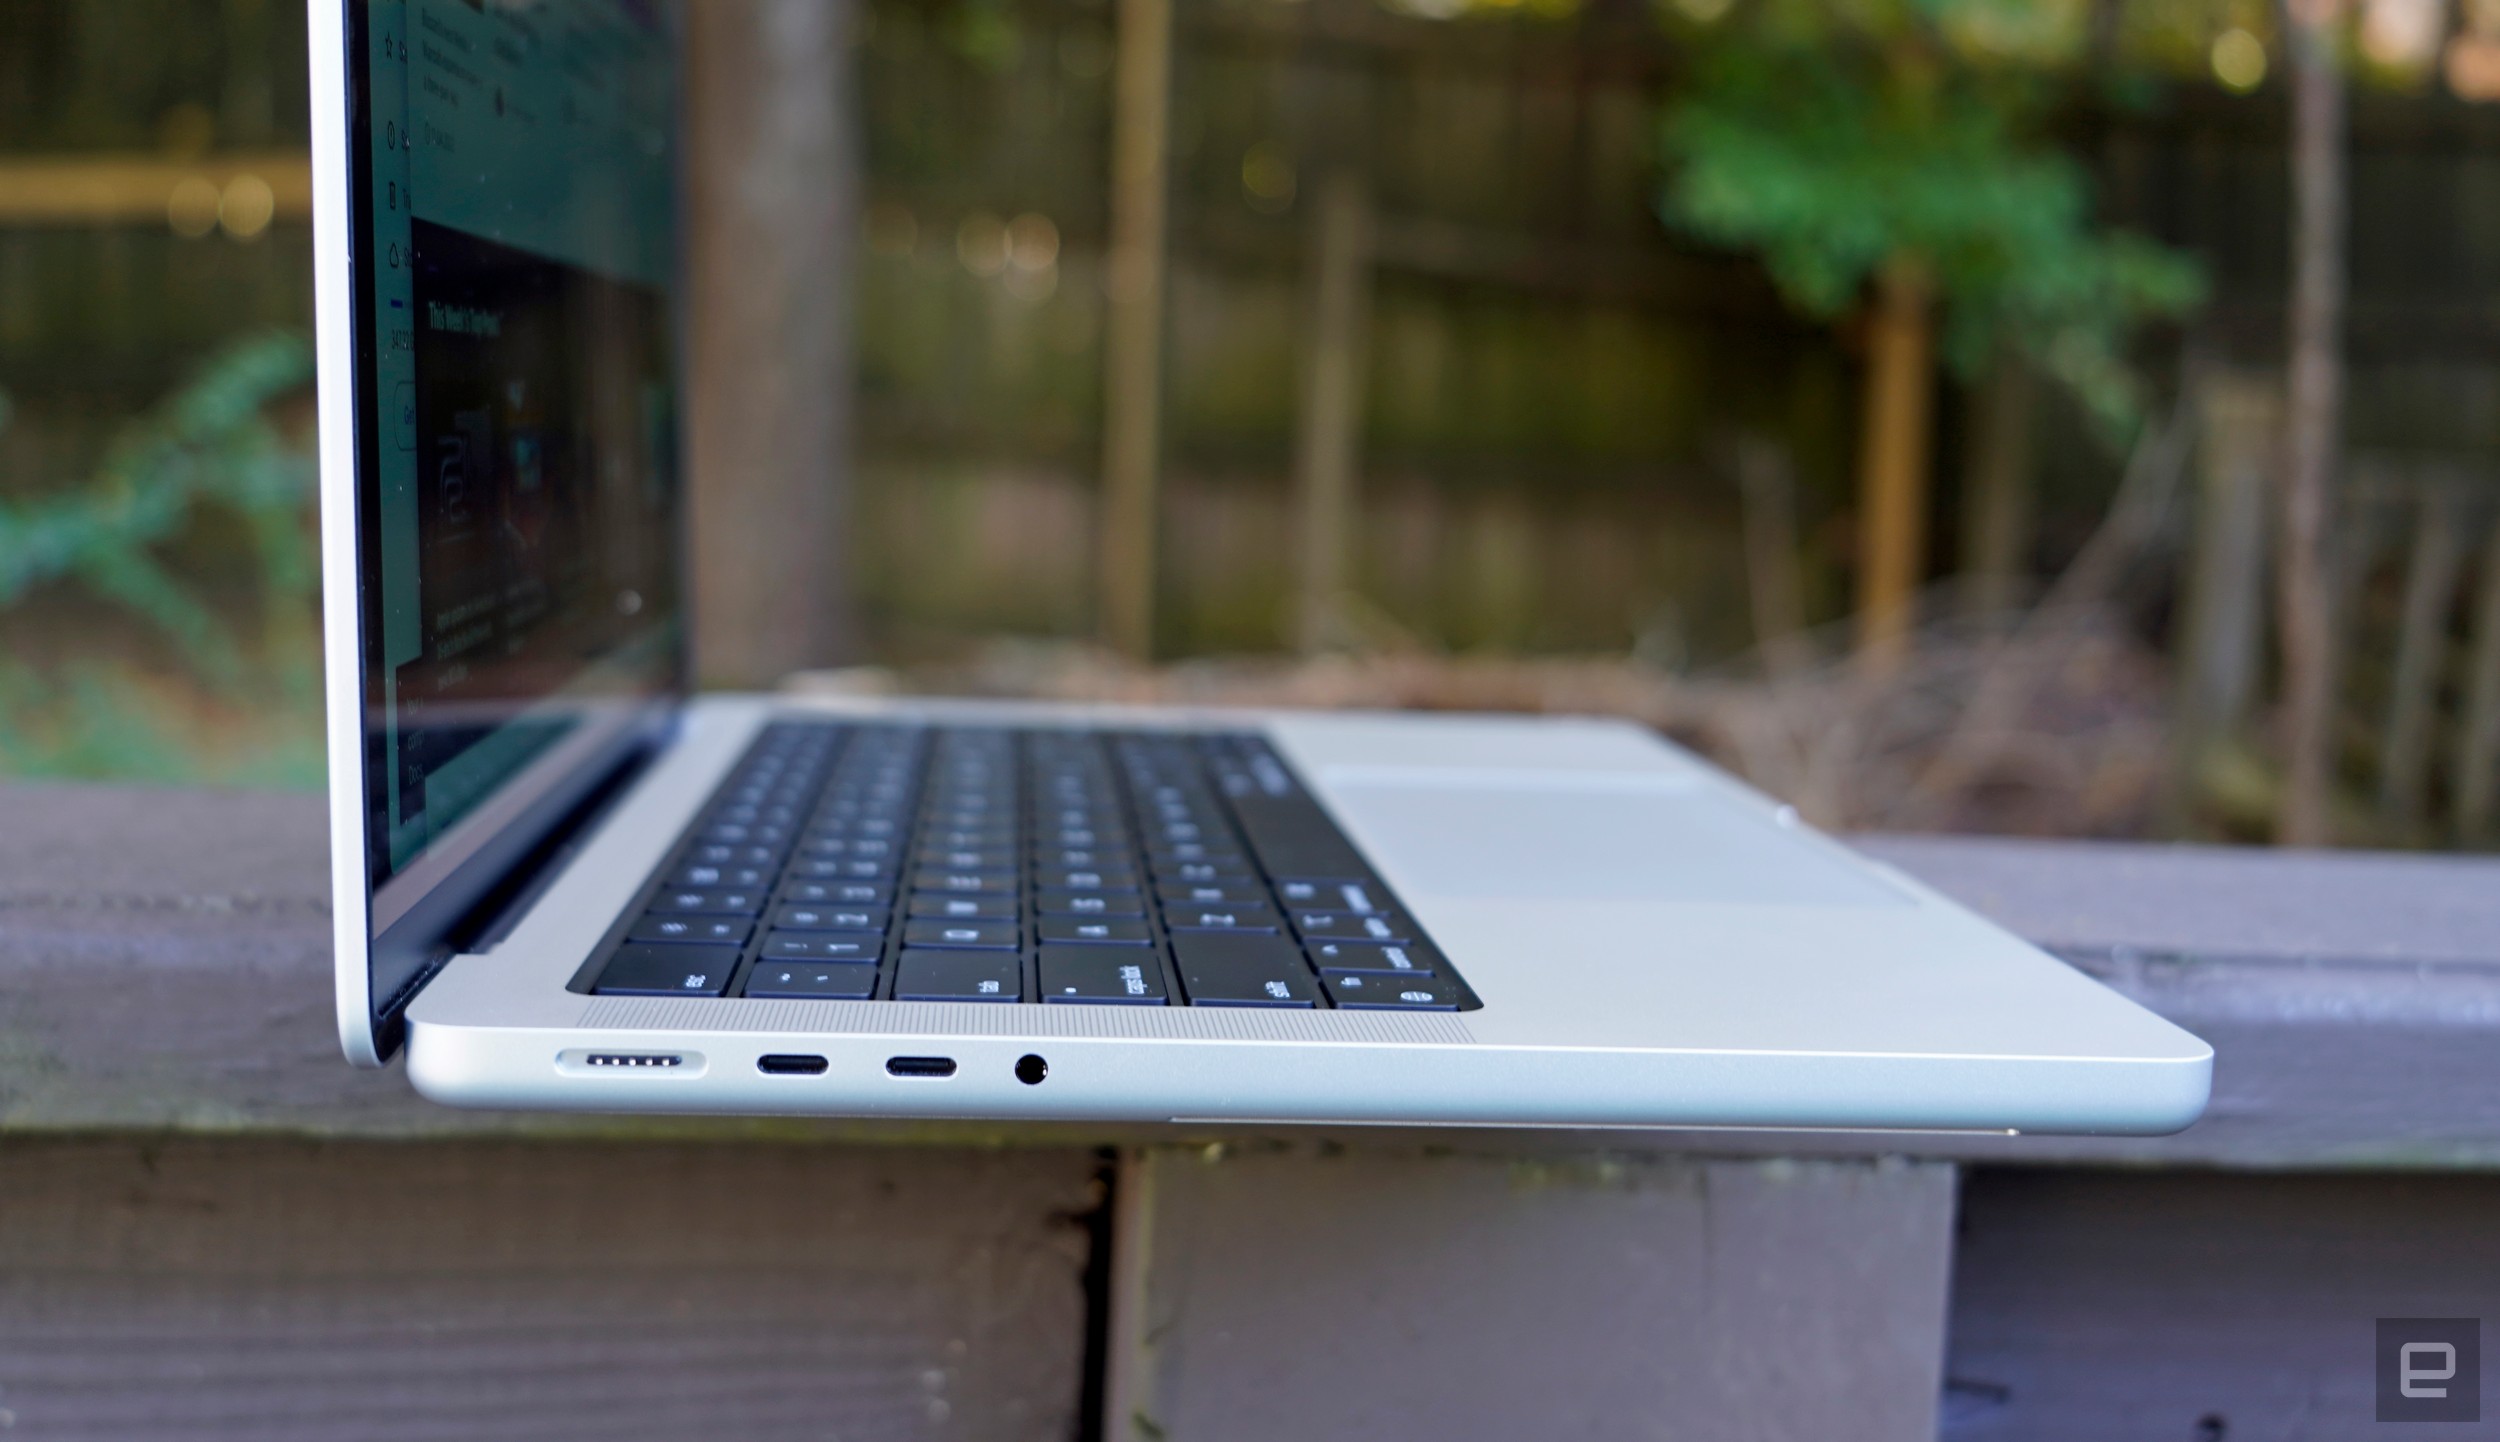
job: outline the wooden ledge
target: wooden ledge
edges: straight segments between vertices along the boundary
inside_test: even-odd
[[[2256,1167],[2485,1169],[2500,1165],[2500,918],[2500,860],[1976,839],[1866,838],[1866,851],[1987,913],[2214,1042],[2219,1055],[2215,1102],[2206,1121],[2166,1139],[1868,1137],[1807,1133],[1567,1133],[1242,1130],[660,1119],[458,1112],[419,1101],[395,1072],[354,1072],[339,1059],[332,1027],[323,803],[315,796],[88,785],[11,785],[0,793],[0,1129],[18,1133],[169,1131],[404,1137],[503,1135],[821,1139],[1066,1146],[1185,1140],[1254,1147],[1331,1140],[1533,1154],[1594,1151],[1853,1154],[1897,1152],[1980,1160]]]

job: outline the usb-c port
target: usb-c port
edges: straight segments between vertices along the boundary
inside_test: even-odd
[[[774,1075],[818,1075],[827,1071],[829,1063],[825,1056],[810,1054],[767,1054],[758,1059],[758,1069],[764,1073]]]
[[[889,1058],[886,1064],[887,1071],[894,1076],[940,1078],[952,1076],[957,1071],[957,1062],[952,1058],[928,1056],[898,1056]]]

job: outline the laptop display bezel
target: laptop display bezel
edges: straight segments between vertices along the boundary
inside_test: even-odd
[[[379,541],[368,493],[378,482],[385,412],[374,306],[377,240],[371,221],[371,0],[310,0],[316,272],[316,345],[320,376],[320,502],[337,1014],[342,1049],[357,1064],[381,1065],[403,1042],[407,1005],[482,920],[480,909],[506,890],[511,871],[544,852],[551,832],[582,811],[584,800],[666,739],[691,690],[686,639],[685,539],[681,526],[665,559],[677,582],[678,621],[662,687],[646,697],[609,703],[583,715],[563,741],[507,779],[471,814],[429,845],[421,863],[377,893],[371,849],[379,777],[368,735],[383,687],[368,610]],[[668,332],[683,399],[680,326]]]

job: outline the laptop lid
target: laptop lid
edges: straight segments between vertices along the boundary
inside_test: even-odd
[[[676,14],[655,0],[310,0],[323,574],[339,1026],[350,1059],[376,1065],[398,1046],[403,1008],[513,872],[601,781],[657,740],[684,691],[677,307]]]

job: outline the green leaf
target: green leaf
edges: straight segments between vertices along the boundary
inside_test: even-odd
[[[1793,308],[1826,321],[1855,309],[1877,271],[1911,259],[1933,278],[1944,311],[1942,337],[1947,363],[1968,374],[2007,345],[2029,354],[2116,429],[2127,429],[2139,413],[2139,383],[2125,357],[2130,337],[2146,321],[2187,312],[2204,294],[2201,273],[2189,257],[2096,222],[2085,170],[2047,138],[2047,120],[2081,44],[2079,9],[2013,0],[1763,0],[1704,38],[1689,81],[1670,102],[1661,130],[1671,171],[1661,205],[1668,222],[1703,241],[1756,255]]]

